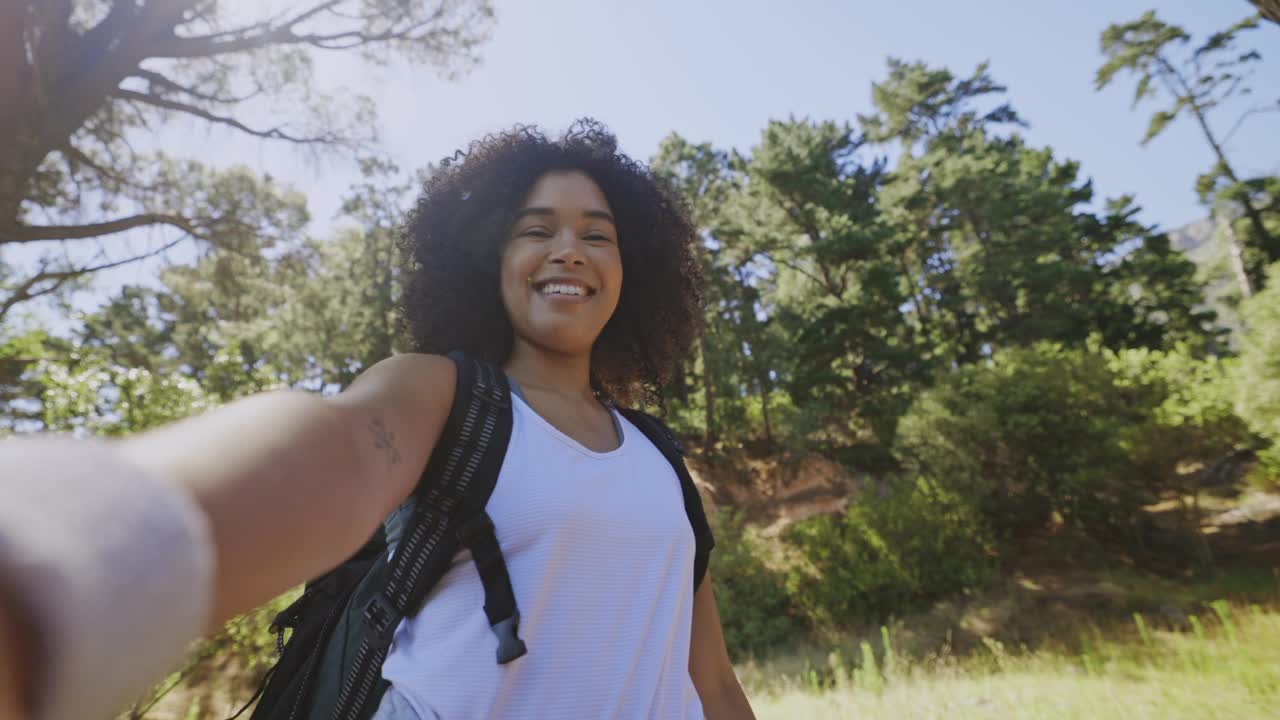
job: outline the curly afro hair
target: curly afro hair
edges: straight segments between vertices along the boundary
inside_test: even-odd
[[[403,316],[417,352],[441,354],[456,350],[502,365],[512,350],[513,330],[500,296],[500,258],[517,211],[537,180],[551,170],[579,170],[591,177],[603,191],[615,216],[625,277],[617,309],[598,337],[592,351],[592,383],[597,391],[622,403],[638,401],[653,403],[696,337],[702,323],[701,266],[696,251],[697,234],[679,198],[644,165],[618,152],[616,138],[597,121],[579,119],[559,140],[551,140],[535,127],[523,126],[482,138],[443,162],[427,181],[402,235],[402,248],[410,258],[411,273],[403,300]]]

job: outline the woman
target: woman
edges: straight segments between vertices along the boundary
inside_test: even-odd
[[[405,240],[417,263],[404,306],[418,353],[395,356],[370,368],[342,394],[324,399],[297,393],[269,393],[121,443],[117,451],[134,468],[187,490],[207,518],[216,561],[211,612],[212,627],[331,567],[359,547],[379,522],[404,502],[417,484],[454,401],[455,367],[442,353],[458,349],[503,367],[515,393],[511,445],[489,505],[510,572],[530,653],[507,666],[493,664],[492,649],[467,633],[486,632],[477,573],[456,562],[418,615],[400,626],[382,673],[391,684],[375,716],[384,720],[479,717],[739,718],[752,714],[728,660],[710,580],[691,590],[692,539],[673,473],[646,438],[611,407],[650,397],[668,377],[694,338],[700,315],[696,234],[677,203],[646,168],[617,153],[615,139],[599,125],[585,120],[556,142],[527,127],[482,139],[434,173],[413,213]]]

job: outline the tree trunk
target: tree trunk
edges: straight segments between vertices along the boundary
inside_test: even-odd
[[[1249,0],[1255,6],[1262,17],[1274,23],[1280,24],[1280,0]]]
[[[1212,551],[1201,529],[1202,517],[1199,501],[1200,488],[1198,483],[1190,487],[1181,487],[1177,488],[1178,499],[1183,518],[1183,530],[1189,543],[1193,561],[1199,569],[1203,570],[1211,566],[1213,561]],[[1189,493],[1192,498],[1191,502],[1186,501]]]
[[[1241,203],[1245,215],[1248,219],[1257,243],[1268,255],[1273,260],[1280,255],[1280,243],[1269,233],[1264,224],[1260,209],[1255,206],[1246,194]],[[1203,108],[1194,100],[1194,96],[1188,91],[1187,97],[1192,98],[1189,104],[1197,123],[1219,162],[1223,172],[1232,183],[1239,184],[1240,179],[1228,161],[1224,150],[1209,126]],[[1184,86],[1188,86],[1185,80],[1181,80]]]
[[[703,372],[704,418],[705,425],[703,441],[704,449],[709,450],[717,438],[718,432],[715,419],[714,402],[714,378],[711,368],[711,352],[707,334],[704,330],[699,339],[699,347],[702,358]]]
[[[1253,296],[1253,289],[1243,256],[1243,249],[1236,234],[1231,220],[1227,219],[1224,224],[1227,237],[1232,267],[1243,298],[1247,299]]]
[[[383,239],[386,244],[386,253],[378,255],[382,273],[379,289],[378,305],[379,319],[382,324],[382,330],[376,351],[378,355],[374,363],[390,357],[393,353],[394,322],[392,315],[395,303],[394,292],[394,255],[393,238],[390,232],[385,232],[379,228],[373,230],[375,242]]]
[[[768,370],[761,372],[758,381],[762,404],[762,416],[764,424],[766,442],[769,447],[773,447],[773,436],[769,408],[769,399],[771,392],[771,382],[768,376]]]
[[[26,114],[20,110],[33,104],[32,71],[26,56],[26,36],[30,19],[29,5],[24,2],[0,3],[0,109],[0,137],[3,143],[0,147],[0,224],[9,224],[17,221],[19,202],[25,189],[25,180],[19,171],[18,159],[24,155],[34,139],[25,126]]]
[[[71,2],[37,3],[16,24],[9,24],[10,15],[20,15],[29,3],[19,2],[17,12],[0,9],[0,70],[0,108],[0,136],[8,146],[0,150],[0,226],[17,226],[19,206],[37,169],[49,155],[70,144],[72,136],[109,101],[107,95],[141,64],[148,35],[172,29],[151,16],[141,15],[134,3],[114,2],[105,20],[82,35],[72,32],[68,24],[72,11]]]
[[[688,382],[688,371],[686,363],[677,363],[673,379],[675,393],[681,404],[687,406],[689,401]]]

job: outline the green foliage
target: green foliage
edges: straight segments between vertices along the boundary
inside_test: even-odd
[[[765,559],[766,546],[747,532],[742,516],[724,511],[717,518],[715,528],[717,543],[711,558],[711,575],[714,579],[716,597],[727,647],[733,659],[740,661],[750,657],[761,657],[771,649],[795,637],[804,627],[793,607],[785,588],[785,575],[769,567]]]
[[[1095,201],[1091,184],[1082,179],[1078,162],[1056,158],[1051,148],[1033,148],[1017,135],[1001,135],[997,131],[1018,121],[1012,110],[982,116],[975,106],[1001,90],[980,69],[968,82],[952,81],[949,73],[890,61],[890,80],[877,87],[876,100],[881,116],[895,117],[904,101],[914,98],[919,116],[936,119],[886,136],[879,116],[861,118],[870,135],[901,139],[909,147],[880,190],[878,203],[897,243],[897,274],[911,305],[903,320],[916,329],[918,351],[936,367],[977,361],[991,350],[1049,340],[1076,343],[1097,332],[1109,346],[1141,345],[1155,347],[1204,336],[1209,317],[1192,311],[1200,296],[1192,265],[1170,251],[1167,240],[1135,221],[1138,209],[1128,197],[1107,201],[1101,214],[1084,208]],[[920,78],[937,74],[932,84]],[[945,104],[938,97],[948,87]]]
[[[986,521],[1004,537],[1042,526],[1056,510],[1069,522],[1082,527],[1108,526],[1125,519],[1147,498],[1140,485],[1132,482],[1127,452],[1132,428],[1143,423],[1147,413],[1136,394],[1118,386],[1103,354],[1069,349],[1050,342],[996,354],[988,363],[967,366],[940,378],[937,385],[918,399],[901,424],[896,452],[904,465],[934,479],[975,504]]]
[[[765,434],[784,443],[800,440],[826,445],[849,443],[864,435],[887,431],[895,413],[884,401],[903,373],[911,374],[911,354],[898,313],[904,299],[896,282],[892,258],[893,248],[876,216],[874,193],[882,175],[882,165],[859,160],[865,141],[844,123],[791,120],[771,122],[749,158],[737,158],[733,166],[740,179],[721,211],[712,232],[722,255],[736,263],[737,292],[726,316],[736,341],[726,346],[731,353],[743,348],[736,393],[773,400],[775,389],[797,407],[806,406],[805,417]],[[761,420],[774,419],[763,402]]]
[[[1153,114],[1148,128],[1141,142],[1145,145],[1161,133],[1176,116],[1176,111],[1166,111],[1162,110]]]
[[[892,487],[884,496],[858,498],[842,517],[818,516],[791,527],[785,539],[796,548],[806,562],[792,566],[788,576],[788,587],[803,613],[821,626],[847,626],[857,623],[880,621],[942,595],[980,586],[994,568],[991,537],[973,508],[935,482],[922,478]]]
[[[176,421],[245,395],[285,387],[278,372],[268,365],[252,359],[246,343],[237,342],[227,349],[218,349],[204,363],[198,375],[175,362],[159,362],[154,358],[146,365],[125,366],[116,361],[101,347],[85,343],[70,346],[65,352],[46,353],[30,367],[29,374],[36,379],[41,421],[45,430],[112,436],[127,435]]]
[[[747,296],[751,289],[742,276],[744,266],[721,243],[705,241],[701,245],[700,258],[704,275],[705,324],[696,355],[687,363],[668,392],[676,401],[672,419],[680,430],[700,437],[708,449],[721,440],[734,441],[740,439],[742,409],[738,400],[742,383],[750,381],[752,370],[762,366],[764,346],[750,333],[752,303]],[[663,140],[652,163],[655,173],[675,190],[686,204],[695,225],[701,232],[710,233],[718,221],[719,213],[734,180],[728,155],[706,143],[694,144],[673,133]],[[749,357],[737,351],[747,341],[753,351]]]
[[[1127,350],[1108,354],[1109,364],[1117,376],[1117,384],[1127,390],[1136,390],[1148,414],[1145,423],[1133,429],[1129,456],[1136,470],[1156,488],[1188,489],[1197,487],[1233,450],[1249,444],[1250,434],[1245,423],[1236,412],[1233,401],[1234,389],[1228,364],[1216,357],[1196,358],[1183,347],[1171,351]]]
[[[1136,717],[1187,720],[1270,717],[1280,698],[1280,645],[1273,641],[1280,628],[1280,616],[1273,607],[1266,608],[1236,606],[1201,622],[1201,631],[1168,632],[1154,625],[1146,636],[1134,632],[1131,627],[1060,627],[1055,635],[1064,643],[1031,649],[987,639],[984,651],[955,656],[944,650],[927,655],[901,657],[899,673],[889,673],[886,661],[881,692],[873,692],[869,682],[854,682],[860,670],[871,668],[874,655],[862,655],[861,668],[848,668],[859,655],[860,642],[845,640],[824,665],[815,661],[821,650],[809,650],[804,661],[795,656],[779,656],[762,665],[738,669],[757,716],[762,719],[909,718],[948,718],[966,720],[981,718],[1128,720]],[[865,681],[875,681],[864,671]]]
[[[154,286],[127,285],[94,312],[81,315],[66,337],[53,338],[40,329],[9,337],[0,348],[0,423],[9,427],[60,429],[119,434],[154,426],[248,394],[289,386],[330,393],[346,386],[366,368],[403,347],[396,312],[401,280],[396,261],[394,227],[403,213],[411,184],[388,165],[369,165],[369,182],[355,187],[343,206],[347,218],[355,222],[326,241],[301,238],[301,229],[306,220],[305,203],[298,195],[234,169],[221,174],[217,200],[271,231],[234,233],[235,246],[199,259],[192,265],[167,267]]]
[[[182,688],[193,694],[187,717],[195,718],[222,717],[226,715],[201,714],[204,706],[225,707],[225,698],[238,702],[252,694],[263,676],[275,663],[278,657],[277,637],[266,631],[272,620],[299,596],[302,590],[301,586],[290,590],[256,608],[229,620],[221,629],[196,643],[189,650],[183,664],[137,700],[134,706],[134,716],[145,717],[147,712],[170,694]]]
[[[274,618],[300,596],[303,589],[299,586],[283,593],[270,601],[227,622],[219,632],[204,641],[209,648],[236,659],[241,665],[240,670],[252,676],[260,676],[274,664],[278,657],[277,637],[267,630]]]
[[[874,86],[875,113],[859,116],[860,130],[846,123],[795,118],[770,122],[749,154],[740,154],[670,136],[663,144],[653,165],[676,186],[703,230],[708,287],[707,330],[699,351],[670,390],[671,416],[685,430],[709,441],[744,441],[764,435],[772,444],[834,452],[891,446],[899,419],[937,370],[981,361],[993,352],[1049,340],[1077,346],[1096,334],[1106,347],[1168,349],[1182,342],[1197,351],[1216,340],[1213,313],[1199,309],[1204,295],[1194,267],[1166,237],[1137,221],[1139,207],[1127,196],[1099,204],[1079,165],[1011,134],[1022,122],[984,65],[963,77],[942,68],[890,59],[887,78]],[[878,144],[899,144],[895,167],[876,157]],[[770,413],[774,402],[795,412]],[[761,402],[756,416],[750,398]]]
[[[32,397],[38,395],[42,386],[39,380],[31,370],[50,353],[50,345],[55,343],[46,331],[38,327],[32,329],[0,328],[0,409],[0,438],[39,422],[40,406]]]
[[[1228,374],[1217,359],[1196,359],[1185,348],[1173,351],[1068,349],[1056,344],[1040,344],[1029,348],[998,353],[987,363],[965,367],[941,377],[936,387],[921,396],[903,421],[896,450],[901,462],[975,502],[985,519],[1004,536],[1013,535],[1042,526],[1055,512],[1068,522],[1089,532],[1129,527],[1139,508],[1161,490],[1194,484],[1182,467],[1191,461],[1208,467],[1248,441],[1248,432],[1231,407]]]
[[[207,192],[219,174],[197,163],[134,150],[157,137],[178,137],[193,121],[206,130],[227,132],[241,140],[267,140],[354,159],[376,148],[378,115],[370,97],[331,82],[330,74],[314,72],[317,55],[336,53],[377,64],[395,61],[431,66],[450,78],[475,65],[478,45],[488,38],[493,26],[493,9],[486,0],[452,0],[442,3],[413,0],[289,0],[271,5],[210,0],[177,8],[128,0],[81,0],[54,3],[22,0],[4,4],[0,25],[21,29],[25,49],[8,63],[16,81],[0,85],[5,152],[0,158],[0,247],[18,247],[17,243],[51,241],[36,259],[24,262],[6,253],[0,264],[0,319],[23,302],[68,291],[96,271],[160,254],[180,241],[192,238],[203,251],[236,251],[235,235],[270,234],[273,228],[258,225],[252,205],[223,204]],[[172,240],[139,253],[133,228],[167,232]],[[78,75],[75,83],[63,82],[64,70],[89,57],[102,72]]]
[[[1280,262],[1271,266],[1267,288],[1244,303],[1242,313],[1246,328],[1240,338],[1240,355],[1235,375],[1236,405],[1241,416],[1248,422],[1251,429],[1272,445],[1260,454],[1263,462],[1263,472],[1273,478],[1280,478]]]
[[[987,63],[980,64],[968,78],[959,79],[945,68],[933,68],[922,62],[909,63],[891,57],[887,60],[889,77],[886,81],[873,84],[872,95],[879,114],[860,117],[868,136],[877,141],[899,140],[909,145],[917,141],[934,138],[951,129],[959,129],[963,132],[993,124],[1013,123],[1024,124],[1010,104],[1004,103],[991,110],[984,111],[977,108],[975,101],[1003,94],[1007,88],[990,77]]]
[[[1250,115],[1276,108],[1273,100],[1242,111],[1226,135],[1218,135],[1210,119],[1231,101],[1253,92],[1247,82],[1262,54],[1237,46],[1245,33],[1257,29],[1259,18],[1252,15],[1212,35],[1191,49],[1192,38],[1183,28],[1163,22],[1153,10],[1130,22],[1112,24],[1101,33],[1100,46],[1107,59],[1097,72],[1094,85],[1100,89],[1112,83],[1122,71],[1138,79],[1133,101],[1134,106],[1148,100],[1164,103],[1164,107],[1154,112],[1141,143],[1146,144],[1161,134],[1174,120],[1185,115],[1194,120],[1214,155],[1212,168],[1197,179],[1195,185],[1202,202],[1214,208],[1214,215],[1241,213],[1239,235],[1247,240],[1238,250],[1246,268],[1240,281],[1245,295],[1249,294],[1248,283],[1260,288],[1264,278],[1266,264],[1280,260],[1280,231],[1274,190],[1278,182],[1273,175],[1250,178],[1240,176],[1226,156],[1226,147],[1235,131]]]
[[[79,430],[107,436],[131,434],[183,418],[207,408],[214,404],[201,386],[193,380],[179,374],[156,374],[141,368],[125,368],[105,362],[99,357],[80,358],[73,366],[44,360],[36,370],[44,385],[42,418],[46,429],[67,432]]]

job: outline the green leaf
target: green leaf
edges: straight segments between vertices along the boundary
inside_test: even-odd
[[[1176,116],[1176,112],[1164,111],[1159,111],[1153,115],[1145,135],[1141,142],[1145,145],[1163,131]]]
[[[1149,74],[1143,74],[1140,78],[1133,99],[1132,107],[1136,107],[1142,99],[1151,95],[1150,90],[1150,85],[1153,77]]]

